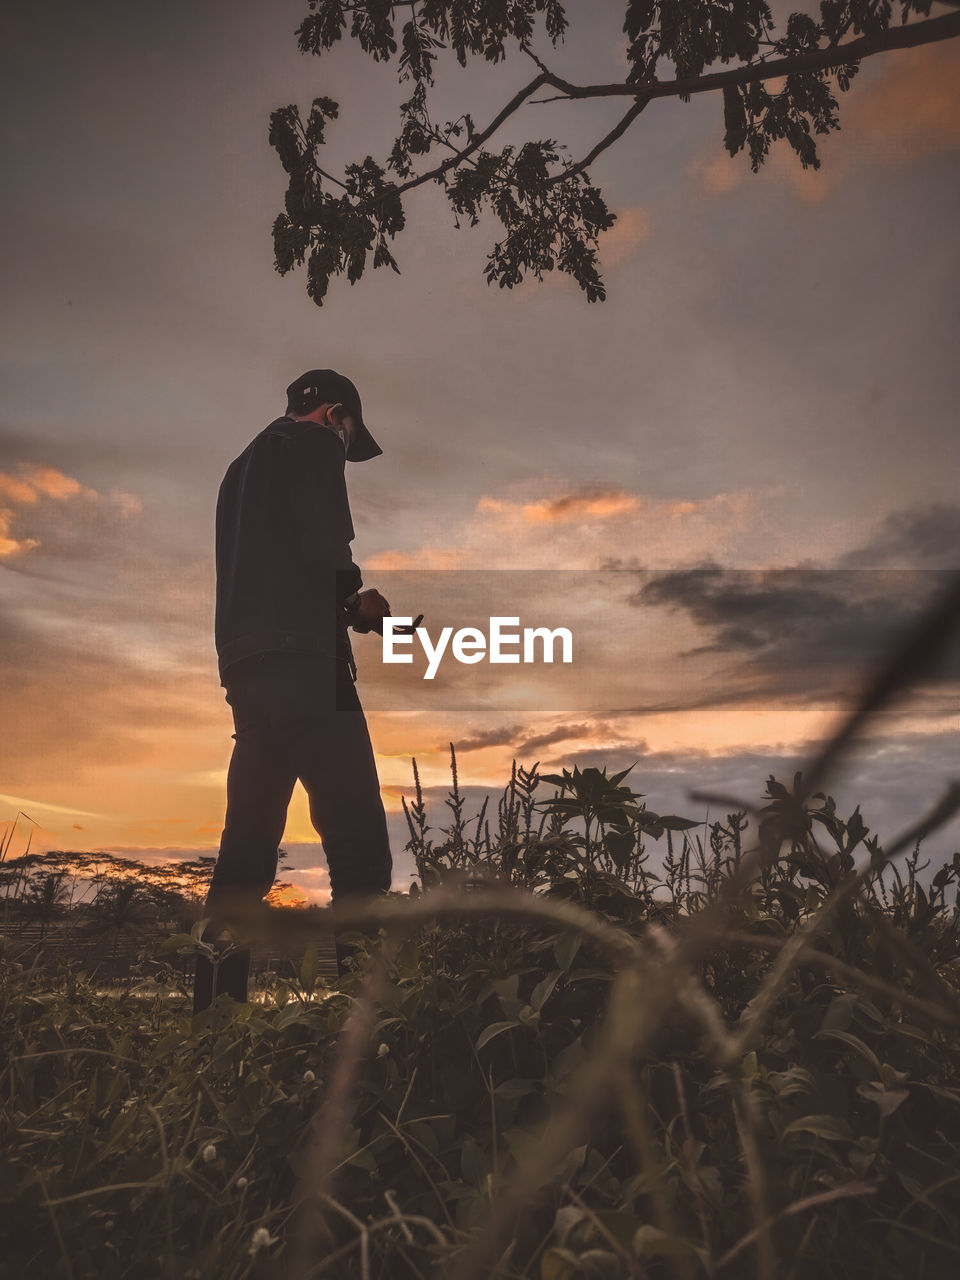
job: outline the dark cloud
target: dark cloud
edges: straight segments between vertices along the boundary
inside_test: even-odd
[[[562,724],[543,734],[535,735],[517,742],[516,749],[523,752],[529,752],[570,739],[609,734],[610,730],[608,725],[598,722],[584,723]]]
[[[863,546],[844,556],[840,564],[850,567],[895,567],[960,568],[960,506],[943,503],[936,503],[928,507],[918,507],[890,513],[884,520],[878,533]]]
[[[924,571],[808,570],[742,571],[713,568],[676,571],[655,576],[634,594],[631,604],[682,610],[705,632],[705,643],[687,651],[687,657],[713,653],[731,658],[730,674],[756,694],[842,695],[859,682],[920,617],[942,583],[942,575]],[[955,651],[939,678],[957,678],[959,653]]]
[[[468,752],[485,748],[510,744],[522,730],[522,726],[514,725],[483,730],[478,730],[454,742],[456,752]],[[443,743],[432,750],[442,750],[449,744]]]

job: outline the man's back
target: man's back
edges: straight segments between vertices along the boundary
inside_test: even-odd
[[[280,650],[308,652],[352,662],[349,635],[336,606],[360,587],[362,579],[349,550],[354,534],[344,477],[345,451],[338,434],[315,422],[282,417],[265,428],[229,466],[220,488],[216,519],[217,592],[215,634],[221,677],[230,664],[256,653]]]

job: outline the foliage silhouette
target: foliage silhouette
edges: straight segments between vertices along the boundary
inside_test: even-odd
[[[271,114],[269,138],[289,179],[283,209],[273,224],[275,266],[282,275],[306,263],[306,293],[320,306],[335,275],[357,282],[369,265],[400,270],[389,245],[407,224],[404,196],[427,182],[441,186],[458,226],[493,215],[504,233],[487,257],[486,281],[510,288],[555,270],[571,275],[591,302],[606,298],[598,260],[599,236],[616,221],[588,172],[598,157],[619,141],[650,102],[666,96],[688,101],[694,93],[716,93],[722,99],[723,143],[731,157],[745,148],[756,173],[776,142],[785,141],[804,168],[820,166],[815,138],[840,128],[837,92],[846,93],[864,57],[960,36],[960,11],[930,19],[931,0],[821,0],[816,15],[794,11],[778,35],[766,0],[623,0],[623,31],[628,41],[622,82],[578,85],[554,73],[533,48],[538,39],[555,49],[567,29],[566,4],[554,0],[419,0],[395,4],[385,0],[308,0],[308,13],[297,32],[300,51],[324,57],[345,38],[376,62],[395,62],[400,80],[411,85],[411,95],[400,107],[399,130],[388,157],[382,163],[369,155],[345,165],[342,178],[327,171],[320,159],[330,125],[340,117],[340,104],[325,96],[315,97],[305,119],[294,103]],[[431,115],[430,94],[440,53],[452,54],[462,68],[473,58],[496,64],[519,52],[536,72],[483,128],[467,113],[441,123]],[[531,137],[494,148],[492,140],[524,108],[546,101],[580,102],[615,97],[631,103],[617,125],[577,160],[556,139]]]

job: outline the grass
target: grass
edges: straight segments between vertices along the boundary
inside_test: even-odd
[[[186,994],[99,993],[74,966],[44,972],[3,964],[0,1018],[8,1053],[0,1079],[0,1195],[16,1228],[4,1261],[11,1274],[195,1277],[537,1277],[738,1277],[864,1280],[909,1274],[928,1280],[955,1274],[960,1252],[960,1041],[960,854],[937,870],[922,867],[923,839],[958,809],[958,789],[884,848],[858,811],[843,819],[821,788],[862,726],[938,656],[960,613],[960,590],[951,591],[905,640],[821,755],[787,785],[770,778],[761,803],[740,802],[709,829],[645,809],[623,775],[574,768],[553,776],[515,768],[493,819],[465,819],[454,755],[449,825],[434,842],[419,786],[407,809],[420,891],[336,912],[339,925],[380,931],[356,971],[332,983],[319,978],[307,952],[314,926],[303,911],[263,909],[237,921],[253,937],[280,934],[306,949],[301,973],[259,1004],[235,1006],[226,998],[191,1021]],[[666,847],[662,872],[651,868],[650,843]],[[171,985],[179,979],[154,956],[156,970]]]

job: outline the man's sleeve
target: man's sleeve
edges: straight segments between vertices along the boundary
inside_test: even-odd
[[[294,437],[283,440],[285,483],[290,502],[290,510],[305,560],[318,569],[318,575],[329,569],[336,570],[336,599],[340,605],[362,585],[361,573],[353,560],[350,547],[354,534],[344,474],[345,456],[342,442],[335,433],[318,424]]]

